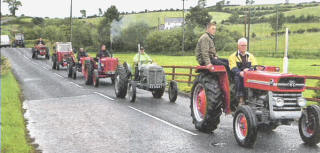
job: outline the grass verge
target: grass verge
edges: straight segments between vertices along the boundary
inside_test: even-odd
[[[11,71],[1,76],[1,134],[1,153],[30,153],[36,152],[34,147],[31,145],[31,141],[28,138],[23,113],[21,95],[21,91],[18,83]]]

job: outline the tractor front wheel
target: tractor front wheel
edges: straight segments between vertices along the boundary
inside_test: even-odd
[[[316,105],[311,105],[313,106],[308,106],[304,112],[299,120],[299,132],[302,139],[306,144],[311,145],[317,145],[320,141],[320,107]]]
[[[136,99],[136,83],[133,81],[131,81],[128,86],[128,93],[129,101],[132,103],[134,103]]]
[[[220,122],[220,117],[222,113],[222,107],[223,101],[222,97],[223,95],[218,83],[218,79],[215,75],[201,73],[196,79],[194,82],[192,89],[191,96],[191,102],[190,106],[191,110],[191,115],[193,119],[193,123],[195,126],[195,128],[203,132],[208,133],[216,129]]]
[[[168,92],[169,94],[169,98],[170,102],[175,102],[177,98],[178,93],[178,89],[177,82],[175,81],[170,81],[169,86]]]
[[[72,69],[72,78],[75,80],[77,76],[77,71],[76,66],[73,66]]]
[[[74,64],[69,63],[68,62],[67,67],[68,78],[72,78],[73,70],[73,66],[72,65]]]
[[[91,85],[92,83],[92,79],[93,81],[92,76],[93,73],[92,66],[91,64],[86,64],[86,68],[85,81],[86,86],[87,85]]]
[[[241,106],[239,106],[235,114],[233,121],[233,127],[234,135],[238,144],[241,146],[246,147],[252,147],[254,144],[256,140],[257,136],[257,124],[256,117],[252,110],[249,106],[245,105]]]

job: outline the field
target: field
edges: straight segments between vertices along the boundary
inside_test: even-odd
[[[289,62],[289,73],[297,74],[301,75],[305,75],[320,76],[320,66],[311,66],[314,65],[319,65],[320,63],[320,59],[290,59]],[[160,65],[171,65],[190,66],[194,66],[198,65],[196,60],[194,56],[175,56],[155,55],[150,55],[154,62]],[[273,66],[277,66],[281,68],[282,70],[282,59],[280,58],[258,57],[256,57],[259,64],[264,65]],[[133,64],[133,60],[134,54],[115,54],[114,56],[119,58],[120,62],[122,63],[126,61],[127,62],[131,65]],[[191,84],[189,87],[188,85],[183,83],[179,83],[179,89],[186,92],[190,92],[191,88]],[[316,80],[307,80],[307,86],[315,86],[316,82]],[[313,97],[311,96],[315,93],[314,92],[309,90],[304,93],[304,96],[309,97]],[[189,73],[189,70],[183,69],[177,69],[176,73]],[[187,77],[179,76],[180,77],[175,77],[181,80],[187,80]],[[170,72],[173,70],[169,69],[165,69],[166,72]],[[95,54],[91,53],[91,56],[95,56]],[[222,58],[228,58],[227,56],[223,56]],[[171,79],[170,75],[167,79]]]
[[[320,6],[316,6],[314,7],[309,7],[298,9],[296,9],[289,11],[284,12],[285,17],[286,16],[290,16],[293,15],[297,17],[299,17],[303,15],[306,17],[306,16],[311,15],[317,16],[320,17]],[[272,14],[265,15],[265,17],[269,17],[273,15],[274,15],[274,13]]]
[[[149,26],[153,27],[157,27],[159,23],[160,24],[164,24],[164,19],[167,17],[182,17],[182,11],[167,11],[165,12],[151,12],[147,13],[131,14],[123,16],[122,22],[123,26],[123,27],[127,27],[131,23],[140,22],[144,22],[148,24]],[[225,19],[230,18],[228,17],[232,15],[228,13],[218,12],[210,12],[208,13],[212,16],[212,20],[213,20],[219,23],[220,22]],[[87,22],[97,25],[102,18],[100,17],[98,18],[94,18],[84,19],[80,19]],[[189,13],[187,12],[186,12],[185,16]]]
[[[26,137],[26,130],[24,121],[23,116],[22,104],[20,98],[21,92],[19,86],[12,73],[10,72],[7,74],[1,76],[2,81],[1,88],[1,152],[8,153],[26,153],[35,152],[32,146],[28,144]]]

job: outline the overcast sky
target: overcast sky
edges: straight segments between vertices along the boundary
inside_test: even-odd
[[[112,5],[115,5],[119,11],[124,11],[128,12],[135,11],[142,11],[146,9],[151,10],[166,9],[175,8],[182,8],[182,0],[73,0],[73,16],[77,17],[81,16],[80,10],[85,9],[87,12],[87,16],[98,14],[98,9],[100,8],[104,11]],[[65,17],[70,16],[70,0],[20,0],[23,6],[15,13],[18,15],[24,14],[27,16],[50,17],[57,17],[61,18]],[[267,4],[284,3],[286,0],[255,0],[255,4]],[[8,5],[1,0],[1,12],[4,14],[9,14]],[[185,8],[189,8],[196,5],[198,0],[186,0]],[[320,0],[289,0],[290,3],[294,3],[307,2],[315,1],[320,2]],[[245,0],[230,0],[231,4],[238,4],[243,5],[245,2]],[[207,6],[215,5],[219,0],[207,0]]]

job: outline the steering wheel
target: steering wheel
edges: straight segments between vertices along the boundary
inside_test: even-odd
[[[251,66],[250,69],[253,70],[257,70],[258,67],[262,67],[261,71],[264,71],[266,67],[262,65],[253,65],[255,66]]]

